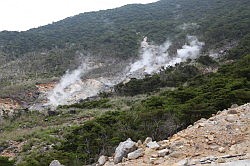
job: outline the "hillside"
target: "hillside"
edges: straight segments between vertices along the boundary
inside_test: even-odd
[[[22,32],[0,32],[0,165],[8,166],[14,164],[18,166],[48,166],[54,159],[66,166],[90,165],[97,162],[99,156],[112,156],[119,143],[130,138],[135,141],[144,140],[149,137],[166,147],[171,154],[175,151],[177,155],[177,159],[167,156],[160,158],[154,154],[159,150],[149,150],[142,144],[144,156],[136,160],[125,160],[123,164],[154,164],[167,162],[174,163],[180,160],[188,158],[188,162],[195,162],[211,155],[217,155],[203,161],[223,161],[227,162],[232,160],[249,159],[249,151],[243,149],[249,145],[249,106],[250,96],[250,0],[161,0],[155,3],[143,5],[139,4],[129,5],[114,9],[80,14],[52,24]],[[234,104],[244,105],[236,108],[229,108]],[[153,154],[154,161],[149,161]]]
[[[140,43],[145,35],[148,37],[149,41],[159,45],[169,39],[172,43],[169,49],[169,54],[173,56],[176,54],[176,50],[182,47],[186,41],[186,35],[192,35],[197,36],[199,40],[205,43],[203,50],[204,54],[216,53],[224,49],[224,51],[236,46],[243,38],[249,43],[249,0],[241,0],[237,1],[231,0],[222,1],[218,0],[193,0],[189,2],[182,0],[162,0],[155,3],[144,5],[128,5],[120,8],[104,11],[85,13],[56,22],[52,24],[22,32],[10,32],[6,31],[0,32],[0,88],[2,97],[11,97],[21,101],[30,102],[34,101],[38,96],[27,94],[36,92],[35,84],[56,81],[69,69],[76,69],[87,56],[94,57],[94,61],[101,62],[105,64],[111,64],[111,72],[119,71],[125,67],[138,56],[138,51]],[[231,59],[248,52],[238,52],[240,53],[230,55]]]

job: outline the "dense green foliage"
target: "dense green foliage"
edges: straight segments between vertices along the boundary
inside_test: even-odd
[[[87,100],[77,103],[73,104],[69,106],[59,106],[62,108],[72,108],[70,107],[77,108],[85,109],[100,108],[108,108],[113,107],[108,103],[106,103],[110,100],[106,99],[99,99],[101,100],[85,101]]]
[[[4,157],[0,156],[0,162],[1,166],[14,166],[14,162],[15,163],[12,159],[12,161],[9,161],[8,157]]]
[[[107,54],[114,54],[117,56],[129,56],[137,54],[138,42],[144,34],[154,41],[160,43],[171,37],[185,36],[188,33],[194,33],[192,27],[186,28],[184,32],[180,29],[176,28],[182,24],[196,22],[199,26],[198,31],[210,48],[211,44],[212,45],[239,39],[249,32],[249,7],[250,5],[248,0],[240,0],[236,1],[232,0],[194,0],[190,1],[180,0],[162,0],[156,3],[145,5],[129,5],[119,8],[105,11],[85,13],[72,17],[63,20],[49,25],[23,32],[9,32],[5,31],[0,33],[0,40],[1,48],[4,52],[13,54],[17,56],[24,53],[40,50],[50,50],[54,48],[62,48],[75,46],[93,51],[97,50],[103,53],[108,50]]]
[[[175,66],[177,67],[170,67],[162,71],[158,74],[155,74],[151,76],[149,75],[147,76],[143,79],[138,79],[132,78],[127,84],[121,83],[115,86],[115,90],[116,94],[121,95],[127,95],[131,96],[150,92],[158,90],[163,87],[175,87],[179,86],[184,83],[189,79],[200,74],[200,73],[196,67],[182,63],[177,65]]]

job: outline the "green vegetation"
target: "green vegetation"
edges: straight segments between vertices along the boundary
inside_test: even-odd
[[[83,108],[87,109],[100,108],[110,108],[113,106],[107,102],[109,102],[109,99],[99,99],[101,100],[85,101],[78,103],[73,104],[69,106],[61,106],[58,108],[69,108],[71,107],[85,109]]]
[[[47,166],[55,158],[65,165],[80,165],[94,163],[101,154],[109,155],[114,152],[114,147],[129,137],[134,140],[143,139],[149,136],[156,140],[165,139],[201,118],[206,118],[217,111],[227,108],[234,104],[243,104],[250,101],[250,37],[249,33],[250,17],[250,0],[162,0],[156,3],[145,5],[129,5],[116,9],[82,14],[42,27],[23,32],[0,32],[0,83],[1,97],[11,96],[16,99],[20,99],[30,102],[34,101],[36,97],[34,83],[55,80],[63,74],[65,70],[74,68],[81,62],[76,58],[81,55],[94,55],[102,60],[115,59],[122,64],[122,59],[134,58],[137,54],[140,41],[145,36],[158,45],[168,39],[174,41],[169,50],[172,56],[185,42],[186,35],[197,35],[201,41],[206,43],[201,56],[194,62],[189,61],[163,70],[157,74],[147,76],[143,79],[132,79],[126,84],[121,83],[116,86],[114,93],[103,93],[95,100],[84,101],[68,106],[61,106],[57,108],[56,113],[52,116],[47,113],[24,111],[9,118],[0,119],[0,145],[3,149],[8,147],[6,140],[14,140],[20,142],[26,141],[19,155],[22,159],[15,165],[22,166]],[[211,49],[222,53],[223,57],[218,61],[212,60],[208,55]],[[202,68],[219,68],[217,73],[205,73]],[[0,163],[13,164],[6,158],[0,157]],[[117,70],[114,66],[108,70]]]
[[[14,161],[8,161],[10,160],[6,157],[4,157],[0,156],[0,160],[1,166],[14,166]]]
[[[195,67],[191,65],[187,65],[187,63],[180,63],[182,64],[178,64],[174,67],[170,67],[162,71],[158,74],[155,74],[151,76],[149,75],[147,76],[143,79],[138,79],[132,78],[127,84],[121,83],[115,86],[115,90],[116,94],[121,95],[126,95],[131,96],[156,91],[163,87],[177,87],[181,85],[187,81],[187,80],[196,76],[200,74],[199,70]]]

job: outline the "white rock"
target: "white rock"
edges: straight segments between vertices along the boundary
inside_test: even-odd
[[[147,137],[144,142],[143,144],[146,145],[150,142],[152,142],[152,138],[151,137]]]
[[[140,140],[138,140],[136,144],[137,148],[138,147],[142,146],[142,141]]]
[[[142,148],[140,148],[136,150],[135,151],[128,154],[128,159],[132,159],[130,160],[135,159],[136,159],[142,156],[143,156],[143,152],[144,152]]]
[[[107,159],[107,157],[103,155],[99,157],[98,162],[98,166],[102,166],[106,163]]]
[[[236,121],[237,119],[238,121],[238,117],[234,116],[236,115],[229,114],[226,118],[226,122],[227,121],[231,123]]]
[[[184,159],[180,161],[175,165],[180,166],[187,166],[188,164],[188,160],[186,159]]]
[[[53,160],[50,164],[49,166],[65,166],[63,165],[57,160]]]
[[[122,158],[127,156],[127,154],[134,151],[135,149],[136,151],[136,143],[134,142],[129,138],[130,139],[125,140],[127,141],[121,142],[120,143],[118,147],[117,147],[115,151],[114,162],[116,164],[122,161]]]
[[[159,151],[158,150],[158,155],[159,157],[163,157],[168,154],[169,154],[169,150],[168,149],[164,149]]]
[[[225,152],[225,148],[223,147],[221,147],[217,150],[221,153],[224,153]]]
[[[149,147],[151,149],[156,149],[160,147],[160,145],[155,141],[153,142],[151,142],[147,143],[147,147]]]

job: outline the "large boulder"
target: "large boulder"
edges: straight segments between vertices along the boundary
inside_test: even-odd
[[[122,142],[121,141],[118,147],[117,147],[115,151],[114,162],[116,164],[122,161],[122,158],[127,156],[127,154],[136,150],[136,142],[132,141],[129,137],[126,141]]]

